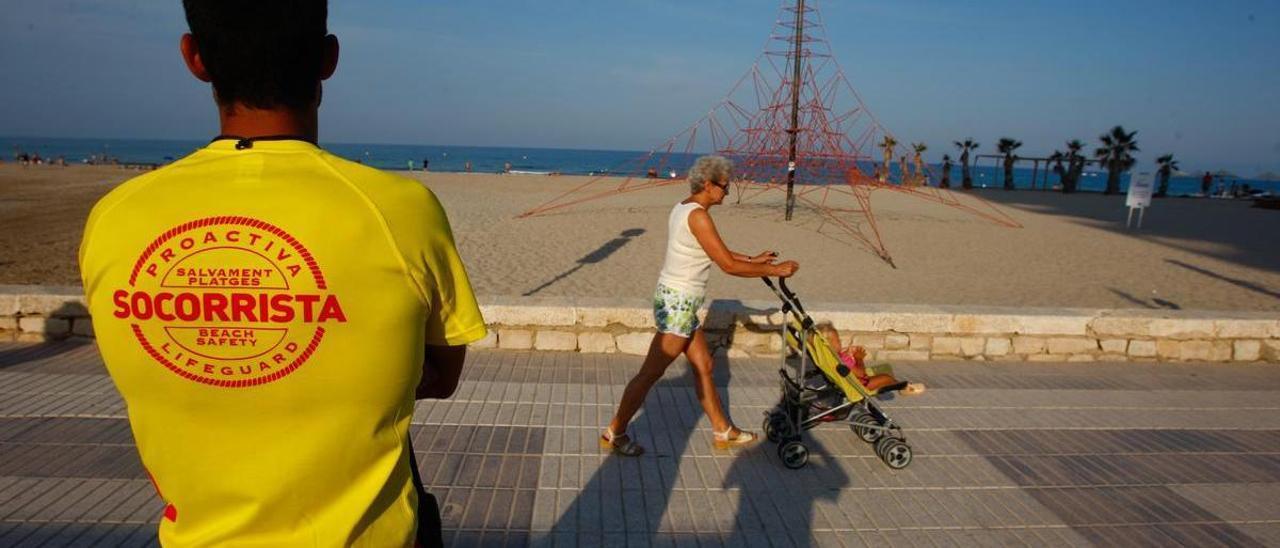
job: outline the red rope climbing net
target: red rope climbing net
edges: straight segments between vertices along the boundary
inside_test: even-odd
[[[592,201],[684,182],[684,174],[699,152],[713,151],[734,161],[737,203],[751,202],[766,194],[785,193],[788,170],[796,169],[794,191],[797,208],[818,215],[818,232],[863,247],[892,265],[893,259],[884,244],[870,203],[873,190],[893,191],[957,209],[1005,227],[1022,226],[993,204],[974,195],[928,186],[928,168],[911,169],[917,164],[914,151],[894,137],[868,109],[832,53],[820,12],[810,5],[802,7],[784,4],[763,50],[751,68],[707,114],[648,153],[571,188],[548,201],[522,213],[520,217],[537,216]],[[795,164],[789,162],[792,132],[796,140]],[[795,85],[796,63],[800,63],[799,86]],[[792,125],[793,105],[796,109],[796,125]]]

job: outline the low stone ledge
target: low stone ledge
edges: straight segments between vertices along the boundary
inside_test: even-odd
[[[523,329],[497,329],[498,336],[497,340],[498,348],[516,350],[530,350],[533,346],[533,341],[534,331]]]
[[[577,342],[579,351],[586,353],[617,353],[617,346],[612,335],[608,333],[598,332],[586,332],[577,334]]]
[[[16,286],[0,286],[0,317],[11,317],[15,316],[20,312],[20,308],[17,293],[8,293],[3,291],[7,288],[13,288]]]
[[[546,330],[536,331],[534,338],[534,349],[546,351],[574,351],[578,350],[578,338],[577,333],[570,331]]]
[[[510,298],[502,298],[496,302],[490,301],[481,303],[481,312],[488,322],[499,325],[512,325],[550,327],[571,327],[577,324],[575,308],[549,302],[545,304],[535,301],[526,304],[522,304]]]
[[[1070,361],[1129,361],[1280,362],[1280,314],[1265,312],[1172,311],[940,306],[924,305],[807,303],[811,317],[833,324],[844,343],[865,346],[875,361],[931,360]],[[654,334],[651,305],[645,299],[481,297],[481,309],[490,325],[489,336],[473,345],[479,348],[530,349],[644,355]],[[93,337],[94,329],[78,287],[0,286],[0,340],[38,340],[68,337]],[[779,356],[783,348],[779,331],[783,318],[776,301],[713,300],[700,314],[712,352],[733,357]]]
[[[470,347],[475,348],[488,349],[497,348],[498,344],[498,333],[496,329],[490,328],[484,338],[469,345]]]
[[[26,286],[0,285],[0,315],[12,316],[17,315],[37,315],[47,317],[63,317],[68,318],[87,317],[88,313],[81,289],[73,286]]]
[[[611,325],[618,325],[628,328],[643,328],[653,325],[653,315],[652,310],[646,310],[639,306],[630,307],[612,306],[579,306],[574,309],[576,324],[591,328],[604,327]]]

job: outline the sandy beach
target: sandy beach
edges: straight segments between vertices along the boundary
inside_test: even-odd
[[[870,194],[879,232],[897,268],[827,227],[820,233],[820,217],[812,210],[798,209],[792,222],[782,221],[782,193],[769,193],[737,206],[734,195],[712,212],[721,234],[733,250],[751,254],[771,248],[802,265],[791,286],[809,302],[945,304],[1006,306],[1239,310],[1280,310],[1280,251],[1273,239],[1280,231],[1280,212],[1251,208],[1249,202],[1194,199],[1157,199],[1140,230],[1125,230],[1124,196],[988,190],[972,194],[997,204],[1023,227],[1012,229],[949,207],[886,190]],[[586,181],[575,177],[411,172],[404,174],[426,182],[444,202],[478,294],[643,298],[649,297],[662,261],[668,208],[686,194],[682,184],[598,200],[537,217],[517,219],[516,215]],[[0,284],[78,285],[76,253],[85,217],[97,198],[138,172],[109,167],[0,166]],[[711,278],[712,299],[767,299],[771,296],[759,281],[733,278],[716,271]],[[844,217],[869,234],[869,223],[850,213]],[[615,183],[606,179],[596,184],[603,191]],[[829,205],[851,206],[851,199]]]

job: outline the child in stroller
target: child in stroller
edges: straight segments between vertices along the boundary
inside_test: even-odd
[[[875,393],[898,392],[904,395],[917,395],[923,393],[926,387],[923,383],[900,381],[893,376],[891,369],[875,369],[873,373],[864,363],[866,352],[862,346],[842,346],[839,335],[833,324],[829,322],[821,322],[816,325],[816,331],[827,339],[829,347],[837,352],[841,363],[848,367],[868,391]]]
[[[786,349],[796,354],[794,367],[784,351],[779,372],[782,395],[778,406],[766,414],[764,429],[768,439],[778,444],[778,455],[786,467],[794,469],[806,466],[808,459],[808,450],[803,441],[803,433],[821,423],[844,420],[858,437],[875,446],[875,451],[885,464],[894,469],[904,468],[912,461],[912,453],[902,429],[881,408],[878,396],[907,388],[911,384],[895,379],[888,365],[867,367],[862,363],[858,351],[850,350],[850,364],[844,363],[839,355],[839,339],[821,331],[804,309],[798,297],[788,289],[784,280],[779,279],[776,285],[769,277],[762,279],[781,300],[783,317],[780,328]]]

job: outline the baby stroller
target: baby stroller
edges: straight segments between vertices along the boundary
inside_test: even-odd
[[[851,370],[841,362],[837,353],[822,336],[815,336],[814,320],[808,316],[796,295],[788,289],[784,279],[779,278],[776,286],[768,277],[763,281],[781,299],[783,316],[781,332],[785,345],[799,357],[793,376],[788,363],[788,352],[784,351],[780,370],[782,397],[777,408],[767,413],[762,429],[770,441],[778,444],[778,456],[787,468],[798,469],[807,465],[809,452],[802,440],[802,433],[826,421],[845,420],[856,435],[866,442],[874,444],[876,454],[892,469],[903,469],[912,461],[912,451],[901,428],[885,414],[876,400],[876,396],[904,387],[905,382],[874,392],[868,390]],[[886,365],[879,368],[867,367],[869,376],[889,372]]]

